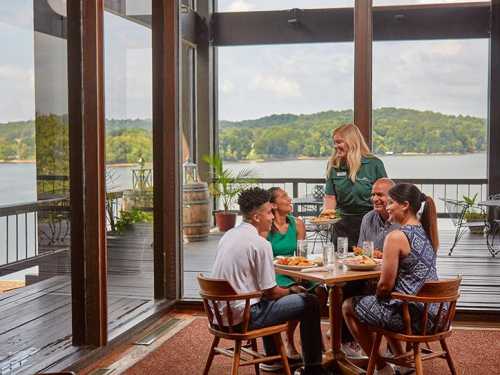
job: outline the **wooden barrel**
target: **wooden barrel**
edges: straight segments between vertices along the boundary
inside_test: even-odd
[[[203,182],[195,182],[197,183],[188,184],[183,186],[183,232],[186,239],[190,242],[207,240],[210,228],[209,196],[207,183]]]

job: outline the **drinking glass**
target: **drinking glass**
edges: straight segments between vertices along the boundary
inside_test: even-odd
[[[338,237],[337,240],[337,255],[339,259],[343,259],[347,257],[348,253],[348,238],[346,237]]]
[[[307,244],[306,240],[297,240],[297,247],[296,256],[300,256],[306,258],[307,258]]]
[[[363,241],[363,246],[364,254],[369,257],[373,257],[374,247],[374,242],[372,241]]]
[[[323,260],[324,266],[326,266],[329,271],[332,272],[335,268],[335,263],[336,259],[335,254],[335,249],[333,243],[325,243],[323,246]]]

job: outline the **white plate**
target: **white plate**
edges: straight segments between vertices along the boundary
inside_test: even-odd
[[[275,267],[287,270],[294,270],[299,271],[303,269],[315,267],[319,267],[315,264],[307,265],[308,266],[290,265],[286,265],[278,264],[277,261],[274,261],[274,263]]]
[[[346,265],[348,269],[353,270],[362,270],[364,271],[371,270],[375,269],[378,265],[379,264],[355,264],[347,262],[344,262],[344,265]]]

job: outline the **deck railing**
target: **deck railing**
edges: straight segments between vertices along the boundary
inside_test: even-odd
[[[69,197],[59,197],[32,202],[10,205],[0,205],[0,276],[36,265],[41,259],[70,249],[70,212]],[[107,192],[106,208],[107,216],[107,225],[109,230],[114,230],[116,222],[120,215],[123,205],[123,191]]]
[[[69,249],[70,222],[69,217],[69,200],[65,197],[21,204],[0,206],[0,276],[36,264],[42,257]],[[436,203],[439,217],[450,217],[446,211],[443,199],[454,199],[461,200],[464,196],[472,196],[477,193],[478,200],[487,199],[487,179],[396,179],[395,182],[410,182],[415,184],[426,194],[432,196]],[[262,187],[280,186],[284,189],[294,198],[312,195],[318,185],[324,185],[324,179],[318,178],[261,178],[253,181]],[[114,221],[118,218],[123,207],[123,191],[108,192],[107,212],[108,216],[108,230],[114,229]]]
[[[477,192],[477,201],[487,199],[487,179],[394,179],[395,182],[407,182],[416,184],[423,193],[432,197],[436,204],[439,217],[449,217],[449,213],[445,211],[444,199],[449,199],[462,200],[464,196],[474,196]],[[317,185],[324,185],[325,181],[323,178],[260,178],[252,180],[258,185],[264,188],[269,188],[273,186],[278,186],[286,190],[291,197],[295,198],[312,195]]]

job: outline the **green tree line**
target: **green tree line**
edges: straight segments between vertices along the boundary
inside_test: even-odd
[[[327,111],[308,115],[295,115],[289,114],[268,116],[260,119],[235,122],[220,121],[219,150],[225,160],[310,157],[328,157],[332,150],[332,131],[339,126],[352,121],[353,115],[352,111]],[[447,115],[434,112],[395,108],[379,108],[373,112],[373,149],[376,154],[393,153],[466,153],[486,151],[486,120],[475,117]]]
[[[244,160],[274,158],[327,157],[332,151],[332,130],[345,123],[352,122],[353,113],[350,109],[342,111],[328,111],[307,115],[277,114],[257,119],[235,122],[219,121],[219,147],[221,156],[226,160]],[[456,116],[433,112],[396,108],[380,108],[373,111],[373,147],[375,153],[465,153],[486,151],[486,121],[480,118],[460,115]],[[67,163],[67,152],[57,156],[53,151],[54,144],[59,144],[61,150],[67,150],[68,129],[67,118],[52,115],[38,117],[36,121],[0,123],[0,160],[30,160],[48,158],[45,164],[58,163]],[[136,163],[140,157],[147,162],[152,162],[152,124],[150,119],[128,119],[124,120],[108,119],[106,123],[106,162],[111,163]]]

